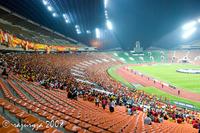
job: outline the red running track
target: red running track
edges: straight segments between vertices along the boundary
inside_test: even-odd
[[[129,70],[124,69],[124,65],[123,67],[118,68],[116,72],[117,72],[118,75],[120,75],[126,80],[131,83],[138,83],[144,86],[150,86],[155,87],[163,91],[171,94],[177,96],[188,99],[193,101],[200,102],[200,94],[190,92],[179,88],[175,89],[171,88],[167,86],[163,86],[162,88],[162,84],[157,82],[155,84],[153,80],[148,80],[148,78],[143,76],[142,78],[140,75],[136,75],[132,72],[128,71]],[[180,95],[178,95],[178,90],[180,90]]]

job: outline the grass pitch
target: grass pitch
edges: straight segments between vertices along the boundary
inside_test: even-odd
[[[184,103],[191,104],[195,106],[199,109],[200,109],[200,103],[190,100],[175,96],[165,92],[153,87],[139,87],[141,88],[137,88],[137,89],[145,91],[146,93],[158,96],[158,97],[163,96],[169,99],[172,103],[176,101],[182,102]],[[156,75],[159,75],[159,72],[155,70],[153,71],[151,68],[155,67],[158,68],[160,67],[165,73],[166,69],[165,71],[163,70],[164,68],[170,70],[170,67],[172,72],[173,70],[173,73],[177,73],[176,72],[176,68],[193,68],[197,69],[199,68],[198,66],[186,65],[158,65],[154,66],[143,66],[145,67],[138,66],[132,67],[136,70],[137,68],[137,70],[147,74],[147,72],[150,77],[149,73],[148,69],[149,70],[153,72],[158,74]],[[121,66],[116,66],[109,68],[107,71],[110,76],[114,79],[131,88],[133,87],[131,83],[127,82],[124,78],[116,73],[117,68]],[[184,75],[192,76],[200,78],[200,77],[194,75],[182,74]],[[200,86],[199,89],[197,87],[196,91],[200,92]],[[194,88],[194,86],[192,86],[192,82],[190,86]],[[198,83],[193,83],[196,84],[200,84]],[[190,87],[189,91],[191,89]],[[175,77],[174,79],[176,80]],[[188,76],[184,76],[186,77]],[[144,71],[141,71],[142,70]],[[174,71],[175,69],[175,72]],[[200,83],[200,80],[199,81]]]
[[[166,82],[179,88],[185,89],[185,90],[196,93],[200,93],[200,74],[189,74],[176,72],[177,69],[186,69],[190,68],[195,69],[200,69],[200,66],[191,65],[187,64],[155,64],[157,65],[137,66],[133,66],[132,69],[139,71],[144,74],[162,81],[165,82]]]

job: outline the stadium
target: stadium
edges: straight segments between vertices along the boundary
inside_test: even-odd
[[[140,0],[136,1],[108,0],[0,0],[0,114],[0,133],[117,133],[200,133],[200,39],[199,35],[200,21],[200,11],[199,7],[200,3],[198,0],[182,0],[181,2],[177,0],[157,0],[151,1]]]

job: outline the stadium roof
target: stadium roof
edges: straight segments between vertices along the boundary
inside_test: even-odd
[[[104,8],[103,1],[97,0],[61,0],[57,1],[53,0],[1,0],[0,5],[6,8],[7,12],[1,10],[1,17],[8,20],[12,21],[16,24],[22,25],[30,28],[33,30],[40,32],[47,32],[54,35],[62,37],[66,36],[68,40],[73,41],[77,40],[78,42],[88,43],[90,39],[94,37],[94,28],[103,26],[101,21],[104,21]],[[75,24],[79,26],[82,34],[78,35],[75,28]],[[48,2],[54,12],[49,11],[47,6],[45,6],[44,1]],[[70,20],[70,23],[66,23],[64,19],[64,14],[66,14]]]
[[[27,29],[34,31],[38,33],[40,33],[44,34],[48,36],[52,36],[52,35],[58,38],[65,39],[71,42],[76,43],[77,43],[77,41],[71,38],[65,36],[44,26],[32,21],[33,20],[30,20],[14,12],[13,12],[10,10],[2,6],[0,6],[0,18],[4,20],[12,23],[12,25],[20,26]]]
[[[167,48],[175,47],[179,44],[197,39],[200,32],[199,27],[194,35],[187,39],[183,39],[182,36],[183,32],[181,28],[183,24],[196,18],[198,19],[200,16],[199,0],[176,0],[157,0],[153,1],[141,0],[136,1],[132,0],[0,0],[0,5],[1,5],[7,8],[12,12],[19,14],[24,17],[57,33],[60,33],[79,42],[86,44],[90,44],[90,41],[97,38],[95,31],[101,32],[100,40],[98,35],[98,39],[102,42],[100,44],[109,48],[121,47],[124,49],[133,49],[133,43],[137,40],[141,41],[143,49],[152,46]],[[29,25],[23,21],[24,25]],[[106,31],[106,27],[111,31]]]

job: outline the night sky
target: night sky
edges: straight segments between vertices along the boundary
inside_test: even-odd
[[[175,47],[179,44],[181,44],[184,42],[188,42],[192,40],[197,39],[200,35],[187,40],[183,40],[181,36],[182,34],[182,30],[181,28],[183,24],[195,18],[200,18],[200,0],[115,0],[111,2],[111,7],[113,22],[116,28],[115,31],[122,43],[122,47],[126,49],[133,47],[135,41],[139,40],[143,46],[146,48],[152,45],[160,47],[167,48]]]
[[[103,38],[101,39],[103,48],[111,48],[120,47],[120,46],[124,49],[131,49],[136,41],[139,40],[144,48],[147,48],[151,46],[154,46],[166,48],[170,48],[175,47],[185,42],[189,42],[195,40],[199,38],[199,31],[192,37],[190,39],[184,40],[181,38],[182,32],[181,28],[183,24],[191,20],[195,19],[200,18],[200,0],[109,0],[108,7],[108,14],[109,18],[113,24],[113,31],[108,31],[104,32]],[[56,8],[61,12],[67,12],[72,14],[73,24],[67,25],[64,23],[62,17],[54,18],[52,16],[47,10],[42,3],[41,0],[0,0],[0,4],[7,7],[12,10],[30,19],[48,27],[67,36],[71,37],[80,41],[87,44],[95,37],[94,32],[95,27],[98,27],[104,29],[105,25],[104,11],[103,0],[52,0]],[[77,35],[74,29],[74,24],[79,24],[84,32],[88,29],[92,31],[92,34],[86,34]]]

